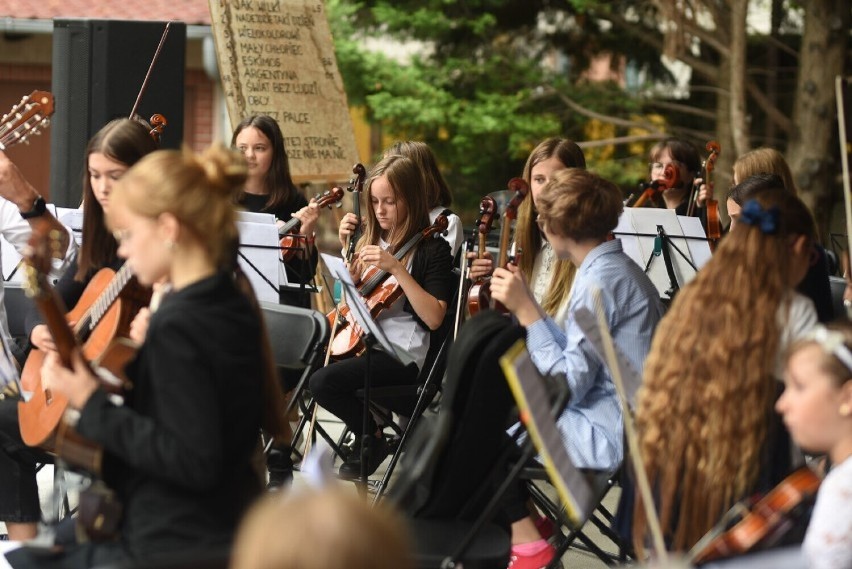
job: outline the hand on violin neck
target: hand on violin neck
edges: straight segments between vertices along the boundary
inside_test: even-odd
[[[305,235],[312,235],[315,230],[316,223],[319,216],[319,210],[314,200],[313,200],[308,205],[293,213],[292,217],[300,220],[300,228],[298,232]]]
[[[524,276],[519,267],[510,264],[505,268],[496,268],[492,276],[490,287],[492,298],[500,302],[517,317],[522,326],[527,326],[541,318],[541,313]]]
[[[359,223],[358,218],[355,214],[350,212],[344,215],[340,222],[338,233],[339,240],[343,248],[347,247],[349,238],[355,231]]]

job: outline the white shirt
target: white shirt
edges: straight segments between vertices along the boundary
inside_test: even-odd
[[[451,248],[451,254],[454,258],[460,247],[464,239],[463,227],[459,216],[455,214],[448,215],[448,225],[447,234],[442,236],[449,244]],[[430,223],[434,223],[437,218],[446,208],[443,206],[437,206],[429,212]]]
[[[812,514],[803,545],[803,549],[810,569],[849,569],[852,565],[852,458],[848,458],[840,464],[834,466],[820,485],[814,510]]]
[[[25,254],[32,233],[30,223],[21,217],[18,207],[13,203],[0,197],[0,233],[21,255]],[[69,234],[69,246],[64,259],[52,259],[51,264],[51,270],[49,277],[52,283],[59,278],[77,254],[77,244],[71,231],[66,228]],[[4,291],[2,278],[0,281],[0,333],[6,343],[11,340],[4,300]],[[0,266],[2,266],[2,258],[0,258]]]
[[[779,380],[783,380],[784,374],[784,360],[787,349],[792,343],[800,339],[812,329],[818,322],[816,310],[812,301],[807,297],[794,291],[786,316],[783,311],[783,304],[779,307],[778,316],[778,322],[782,329],[779,348],[776,357],[775,377]]]

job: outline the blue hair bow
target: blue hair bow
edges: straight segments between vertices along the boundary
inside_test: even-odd
[[[747,225],[757,226],[763,234],[774,234],[778,231],[779,215],[779,209],[776,205],[765,210],[757,200],[749,200],[742,209],[740,216],[739,221]]]

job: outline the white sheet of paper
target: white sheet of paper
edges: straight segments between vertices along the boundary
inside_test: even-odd
[[[269,283],[280,286],[280,275],[284,268],[280,260],[278,245],[279,239],[273,216],[269,215],[270,221],[266,223],[246,222],[237,222],[240,239],[240,245],[239,250],[242,255],[239,259],[240,266],[248,277],[259,300],[279,303],[278,293]]]

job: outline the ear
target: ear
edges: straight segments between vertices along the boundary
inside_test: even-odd
[[[177,243],[180,237],[181,229],[179,221],[172,213],[164,212],[157,217],[157,228],[159,237],[164,241],[169,241],[173,243]]]
[[[791,246],[792,252],[796,255],[802,255],[809,254],[810,242],[809,238],[805,235],[798,235],[793,238]]]

